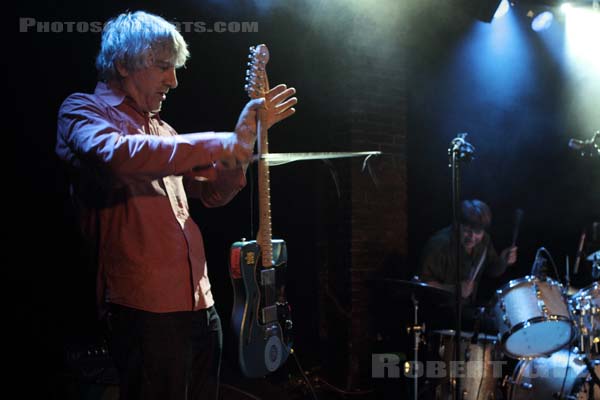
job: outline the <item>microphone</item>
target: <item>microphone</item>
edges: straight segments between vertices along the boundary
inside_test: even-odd
[[[568,143],[569,148],[580,151],[582,155],[587,155],[592,156],[595,154],[600,156],[600,131],[597,131],[592,138],[586,140],[582,140],[571,138]]]
[[[582,150],[592,142],[590,142],[571,138],[568,143],[569,148],[571,148],[575,150]]]
[[[578,270],[582,253],[586,235],[585,228],[582,232],[579,243],[578,249],[574,266],[573,270],[573,274],[576,275],[578,272]]]
[[[466,137],[469,133],[459,133],[456,138],[451,141],[451,146],[448,150],[448,156],[451,157],[454,155],[460,160],[470,161],[473,157],[475,149],[473,145],[466,141]]]

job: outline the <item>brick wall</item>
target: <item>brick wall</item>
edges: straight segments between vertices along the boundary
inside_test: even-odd
[[[364,387],[371,372],[371,356],[374,334],[372,280],[382,277],[401,265],[400,261],[407,253],[406,134],[406,70],[401,49],[395,41],[386,48],[355,45],[348,49],[345,65],[340,65],[345,80],[338,83],[338,90],[343,99],[342,104],[332,117],[334,121],[335,142],[340,151],[383,151],[383,155],[370,160],[365,169],[361,158],[349,159],[336,163],[342,197],[334,208],[338,216],[327,231],[318,238],[321,259],[320,282],[320,334],[325,351],[326,369],[338,383],[350,390]],[[331,217],[325,209],[323,218]]]

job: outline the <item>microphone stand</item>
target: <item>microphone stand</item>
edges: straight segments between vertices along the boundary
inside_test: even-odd
[[[459,366],[463,357],[460,349],[460,345],[462,333],[462,308],[461,269],[462,264],[459,215],[460,211],[460,162],[467,162],[472,159],[474,151],[474,147],[464,139],[468,133],[460,133],[452,141],[448,150],[448,154],[451,162],[450,166],[452,170],[452,198],[453,216],[452,220],[455,258],[456,268],[455,284],[456,314],[456,325],[454,341],[454,358]],[[455,371],[450,371],[450,381],[453,388],[454,400],[461,400],[460,386],[456,377],[452,376]]]

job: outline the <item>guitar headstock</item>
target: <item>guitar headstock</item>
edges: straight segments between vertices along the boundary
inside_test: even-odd
[[[248,68],[246,72],[246,80],[245,89],[251,99],[260,98],[265,96],[269,89],[269,86],[266,71],[266,65],[269,60],[269,50],[265,44],[262,44],[250,47],[250,53],[248,57],[250,60],[248,63]]]

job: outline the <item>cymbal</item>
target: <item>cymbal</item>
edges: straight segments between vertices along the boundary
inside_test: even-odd
[[[590,261],[600,261],[600,250],[598,250],[587,257],[587,260]]]
[[[437,304],[441,305],[448,304],[452,304],[454,300],[454,293],[444,289],[438,288],[420,281],[410,281],[386,278],[376,281],[387,288],[392,290],[394,295],[400,296],[408,299],[412,299],[413,295],[416,300],[420,302],[425,302],[431,304]]]

